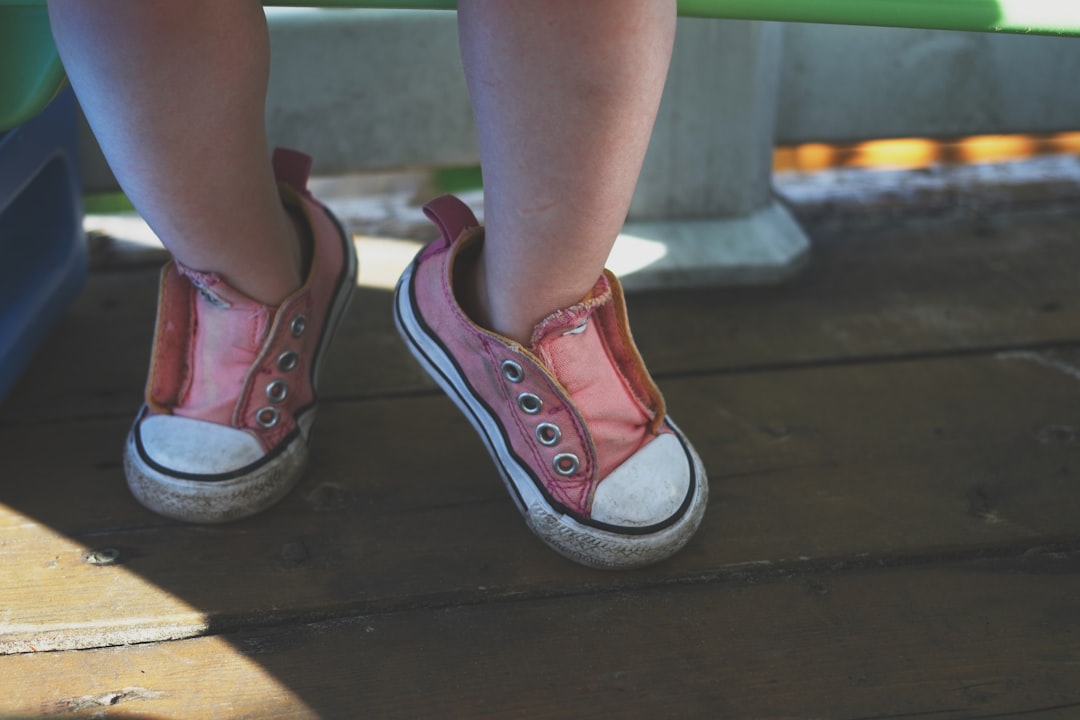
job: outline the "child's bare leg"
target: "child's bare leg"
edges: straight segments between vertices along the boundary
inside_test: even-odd
[[[49,9],[54,35],[76,93],[115,174],[135,206],[178,260],[193,269],[218,272],[232,285],[260,302],[275,305],[300,285],[300,251],[295,230],[283,211],[270,165],[264,125],[264,107],[269,68],[269,43],[262,6],[255,0],[110,0],[104,3],[50,0]]]
[[[460,0],[459,23],[463,58],[478,127],[485,186],[485,242],[479,268],[479,320],[504,335],[527,343],[534,324],[553,311],[579,301],[595,284],[625,217],[647,147],[667,72],[675,29],[675,0]]]

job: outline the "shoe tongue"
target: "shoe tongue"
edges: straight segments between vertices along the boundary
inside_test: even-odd
[[[629,376],[633,378],[635,359],[617,333],[615,313],[605,312],[594,316],[597,311],[614,303],[612,287],[605,275],[580,302],[550,315],[535,327],[530,350],[557,381],[584,422],[595,451],[598,466],[596,478],[604,478],[646,443],[653,435],[649,398],[639,398]]]
[[[530,348],[534,349],[548,339],[582,332],[594,311],[612,301],[612,291],[606,276],[602,275],[587,295],[578,303],[552,313],[535,326],[530,341]]]
[[[174,414],[206,420],[226,425],[230,424],[238,395],[267,335],[275,314],[275,309],[258,302],[232,287],[217,273],[194,271],[178,263],[176,267],[192,284],[199,294],[192,323],[189,354],[190,373],[182,403],[172,409]]]

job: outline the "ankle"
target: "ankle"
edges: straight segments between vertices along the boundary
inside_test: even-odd
[[[498,297],[488,272],[488,265],[483,252],[480,248],[462,253],[456,264],[458,276],[455,282],[455,291],[459,304],[472,321],[481,327],[525,346],[529,345],[536,321],[528,313],[514,312],[513,302],[499,303],[493,302],[493,298]]]
[[[276,308],[303,285],[306,260],[304,251],[308,244],[307,231],[296,218],[283,211],[277,234],[267,240],[266,247],[267,254],[258,263],[248,263],[235,270],[218,271],[222,278],[233,287],[259,303]]]

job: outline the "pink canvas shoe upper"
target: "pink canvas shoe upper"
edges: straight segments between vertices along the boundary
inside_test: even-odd
[[[427,205],[428,216],[443,230],[443,239],[428,246],[419,256],[412,285],[418,314],[451,355],[474,390],[505,427],[517,430],[505,434],[514,454],[525,460],[549,495],[572,512],[590,518],[598,488],[606,478],[620,475],[622,464],[661,437],[672,433],[664,423],[665,410],[663,398],[648,374],[631,337],[618,280],[606,271],[583,301],[550,315],[535,327],[529,348],[479,326],[464,313],[454,293],[454,265],[463,252],[483,242],[483,232],[472,213],[457,200],[446,196]],[[640,518],[642,526],[656,520],[651,513],[660,506],[662,519],[679,507],[685,495],[685,486],[671,488],[670,497],[647,502],[649,517]],[[638,483],[636,476],[617,480],[621,489]],[[664,491],[649,477],[648,492]],[[619,522],[637,523],[635,518],[618,518]],[[666,444],[656,454],[662,462]]]
[[[198,272],[171,261],[163,271],[154,346],[146,391],[144,423],[162,415],[183,418],[238,430],[255,439],[264,453],[300,428],[298,417],[315,402],[312,363],[324,332],[328,309],[347,269],[340,233],[336,225],[305,189],[311,160],[300,153],[278,150],[273,159],[286,208],[304,219],[309,229],[312,249],[308,275],[302,287],[275,308],[258,303],[227,284],[217,273]],[[199,432],[197,423],[171,423],[177,428]]]
[[[619,335],[620,324],[609,277],[601,277],[583,301],[571,307],[555,312],[536,326],[528,349],[541,360],[562,385],[586,421],[599,463],[599,477],[604,478],[652,439],[659,429],[658,420],[663,419],[663,399],[647,377],[626,378],[621,368],[635,368],[636,352],[627,352],[627,339]]]

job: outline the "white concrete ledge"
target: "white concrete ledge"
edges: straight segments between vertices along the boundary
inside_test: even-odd
[[[616,245],[608,264],[629,291],[658,289],[765,284],[780,282],[798,271],[809,258],[810,244],[808,238],[786,208],[774,200],[765,208],[749,216],[712,220],[634,223],[627,224]]]

